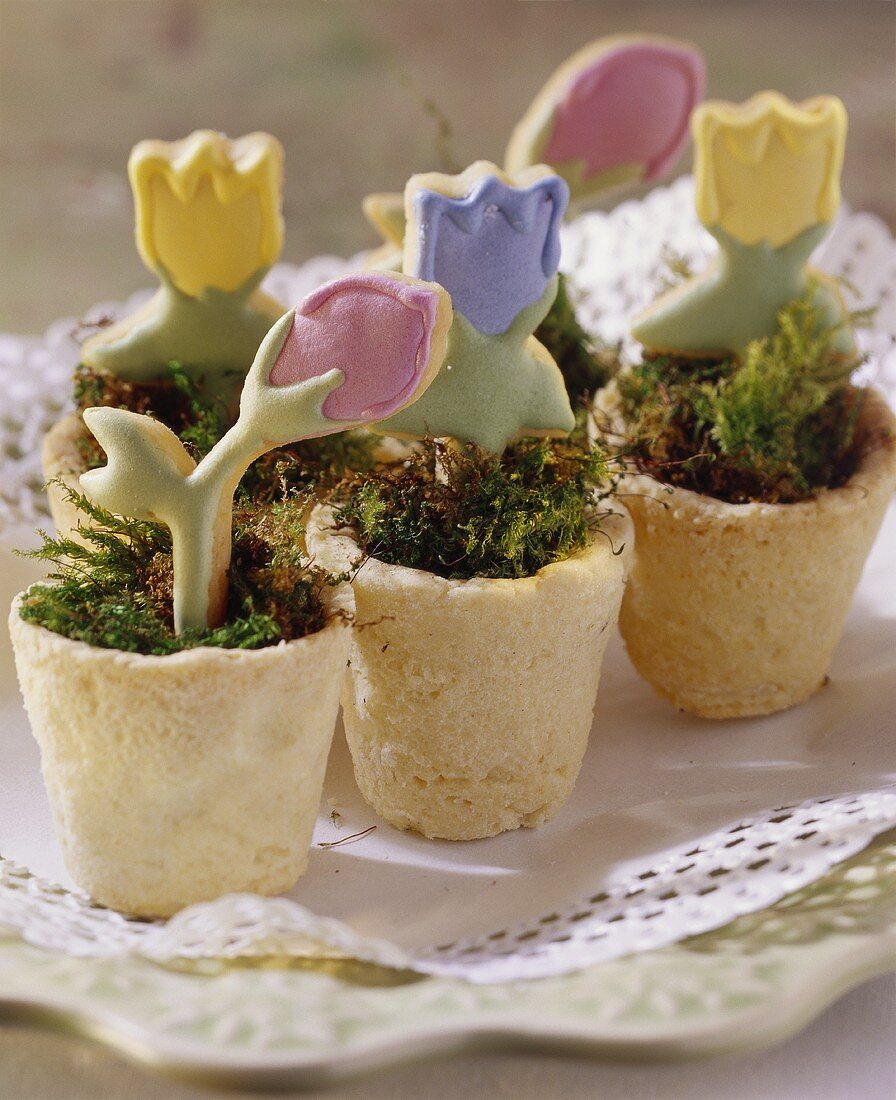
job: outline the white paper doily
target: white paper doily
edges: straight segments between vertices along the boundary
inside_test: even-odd
[[[358,933],[343,923],[317,916],[292,900],[238,895],[191,908],[164,924],[134,921],[92,905],[83,895],[46,883],[9,860],[0,860],[0,923],[36,945],[82,956],[113,957],[133,953],[155,959],[324,953],[485,983],[558,974],[669,943],[721,926],[743,914],[756,911],[823,876],[832,866],[865,847],[876,834],[896,826],[896,788],[807,801],[740,818],[668,852],[659,860],[642,859],[608,886],[597,880],[592,891],[519,924],[498,927],[480,936],[408,950]],[[695,219],[691,181],[685,179],[636,203],[625,203],[610,214],[588,214],[564,229],[562,267],[569,275],[581,321],[608,342],[625,341],[629,316],[654,297],[663,277],[665,247],[701,266],[714,244]],[[46,520],[38,456],[41,436],[69,404],[70,376],[78,358],[75,321],[59,321],[42,337],[0,336],[0,528],[24,530]],[[861,338],[870,357],[864,376],[896,399],[896,247],[883,224],[871,216],[843,212],[815,259],[819,267],[849,279],[856,289],[852,305],[878,307],[874,328]],[[284,302],[295,303],[317,286],[361,261],[322,257],[300,268],[279,264],[266,286]],[[118,317],[135,307],[139,296],[124,305],[101,303],[90,315]]]
[[[134,954],[157,961],[320,955],[363,960],[394,968],[485,983],[551,976],[675,942],[719,927],[744,914],[758,911],[822,877],[831,867],[862,850],[878,834],[896,825],[896,789],[778,808],[702,838],[606,889],[531,921],[481,936],[410,953],[381,940],[360,936],[342,922],[318,916],[290,899],[240,894],[189,907],[166,922],[142,922],[93,905],[86,896],[42,881],[11,861],[0,859],[0,926],[16,931],[32,945],[83,957],[108,958]]]

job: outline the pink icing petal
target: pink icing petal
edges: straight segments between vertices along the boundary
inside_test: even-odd
[[[426,371],[438,305],[436,292],[389,278],[386,274],[367,273],[347,276],[321,287],[296,308],[293,326],[270,372],[269,383],[274,386],[288,385],[322,375],[336,367],[346,376],[343,384],[326,398],[321,411],[331,420],[377,421],[406,406]]]
[[[656,43],[631,43],[609,50],[574,78],[555,111],[553,126],[541,156],[550,164],[559,165],[572,160],[584,160],[586,178],[626,164],[643,164],[643,180],[655,180],[671,167],[687,139],[689,115],[702,97],[705,83],[705,63],[697,50]]]

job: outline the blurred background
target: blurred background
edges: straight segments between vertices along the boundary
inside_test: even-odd
[[[587,41],[612,32],[648,31],[692,39],[708,56],[709,96],[740,100],[765,87],[799,99],[825,91],[842,97],[851,117],[842,190],[853,207],[874,211],[896,228],[896,4],[891,0],[585,0],[570,2],[495,0],[12,0],[0,0],[0,331],[37,332],[59,315],[79,315],[99,299],[122,298],[151,282],[133,247],[133,214],[125,167],[130,147],[143,137],[176,139],[201,126],[236,135],[259,129],[274,133],[286,147],[285,259],[298,262],[322,252],[346,255],[377,243],[360,212],[360,199],[371,190],[399,190],[414,171],[461,168],[476,158],[501,159],[511,129],[555,66]]]

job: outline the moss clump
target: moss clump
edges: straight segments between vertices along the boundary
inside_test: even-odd
[[[429,438],[402,466],[377,468],[368,476],[346,482],[336,495],[336,523],[354,528],[363,551],[387,563],[422,569],[451,579],[529,577],[548,564],[565,559],[585,546],[602,517],[599,504],[615,487],[604,451],[588,446],[580,436],[570,441],[522,440],[498,456],[471,444],[456,449]]]
[[[302,502],[294,499],[263,510],[246,505],[236,508],[227,618],[223,627],[173,634],[171,536],[164,526],[115,516],[75,493],[68,494],[91,525],[78,529],[86,544],[43,536],[43,546],[27,554],[50,564],[49,583],[31,586],[21,606],[22,618],[64,636],[99,647],[160,656],[199,646],[254,649],[304,636],[323,628],[326,618],[322,595],[325,586],[338,580],[310,567],[302,552]]]
[[[122,408],[138,414],[151,416],[163,423],[178,435],[197,460],[204,456],[224,434],[232,421],[231,413],[222,402],[204,396],[201,387],[185,373],[179,363],[171,362],[168,366],[169,376],[161,381],[134,383],[104,372],[97,372],[82,364],[77,368],[74,378],[74,397],[78,411],[97,406]],[[88,469],[105,464],[105,454],[92,435],[85,430],[79,442],[79,448]]]
[[[663,481],[738,504],[750,501],[790,503],[809,498],[821,489],[841,486],[856,469],[855,427],[861,404],[861,392],[849,386],[849,378],[860,361],[843,359],[835,353],[837,328],[823,328],[810,301],[800,299],[781,311],[776,336],[750,344],[744,360],[712,361],[653,355],[617,378],[634,462],[639,469]]]
[[[260,504],[286,499],[297,493],[330,491],[349,474],[367,472],[374,467],[378,437],[364,430],[350,430],[323,437],[313,438],[271,451],[261,457],[249,468],[240,485],[240,496]]]
[[[81,365],[75,373],[75,400],[79,412],[91,406],[111,406],[154,417],[174,431],[197,461],[206,455],[232,425],[234,417],[223,402],[205,397],[201,388],[176,362],[169,363],[169,379],[150,383],[132,383]],[[350,472],[364,472],[373,466],[377,438],[364,431],[348,431],[305,441],[268,452],[250,468],[241,485],[241,497],[261,503],[286,500],[293,492],[331,489]],[[105,454],[92,435],[85,430],[79,441],[79,449],[87,470],[105,465]]]
[[[570,400],[574,403],[606,384],[619,367],[619,349],[599,345],[579,324],[568,292],[566,278],[560,275],[557,296],[548,315],[534,334],[548,349],[560,368]]]

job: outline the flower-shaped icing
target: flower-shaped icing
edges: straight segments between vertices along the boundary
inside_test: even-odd
[[[284,156],[280,144],[268,134],[253,133],[231,141],[221,134],[206,129],[174,142],[152,140],[140,142],[132,152],[128,166],[136,207],[136,233],[138,249],[147,266],[154,271],[164,270],[181,292],[196,297],[209,287],[228,292],[237,290],[261,270],[268,268],[279,256],[283,232],[280,205]]]
[[[781,310],[797,298],[809,297],[820,326],[837,328],[837,354],[854,356],[856,347],[847,309],[836,282],[806,266],[810,256],[824,236],[840,202],[839,178],[842,165],[847,118],[842,102],[833,96],[820,96],[796,105],[776,92],[762,92],[741,105],[708,101],[695,111],[692,121],[696,150],[696,205],[701,220],[720,245],[707,269],[664,294],[633,320],[632,334],[647,347],[662,351],[704,356],[746,355],[750,342],[775,335]]]
[[[269,375],[271,386],[289,385],[337,369],[345,375],[342,385],[327,397],[321,409],[326,418],[341,421],[370,421],[388,416],[406,404],[414,390],[426,388],[421,383],[431,362],[430,347],[436,327],[440,301],[433,289],[415,283],[398,281],[393,275],[368,274],[348,276],[321,287],[296,308],[291,329]]]
[[[695,166],[697,214],[707,227],[718,226],[742,244],[752,245],[762,241],[777,249],[807,229],[832,220],[840,203],[840,174],[843,162],[847,117],[842,101],[832,96],[820,96],[795,104],[776,92],[765,91],[740,105],[724,102],[706,102],[693,113],[692,127],[696,151]]]
[[[440,284],[451,294],[453,306],[480,332],[491,335],[505,332],[521,311],[539,300],[556,272],[560,252],[559,229],[568,200],[567,183],[544,166],[537,166],[511,177],[489,162],[478,162],[456,177],[434,174],[411,177],[405,193],[408,228],[405,238],[405,271],[422,279]]]
[[[632,35],[598,39],[576,53],[551,77],[514,130],[506,155],[507,169],[513,171],[540,161],[548,163],[569,182],[574,199],[589,197],[620,183],[655,180],[670,170],[687,139],[689,115],[704,93],[705,64],[701,53],[691,44],[657,36]]]

